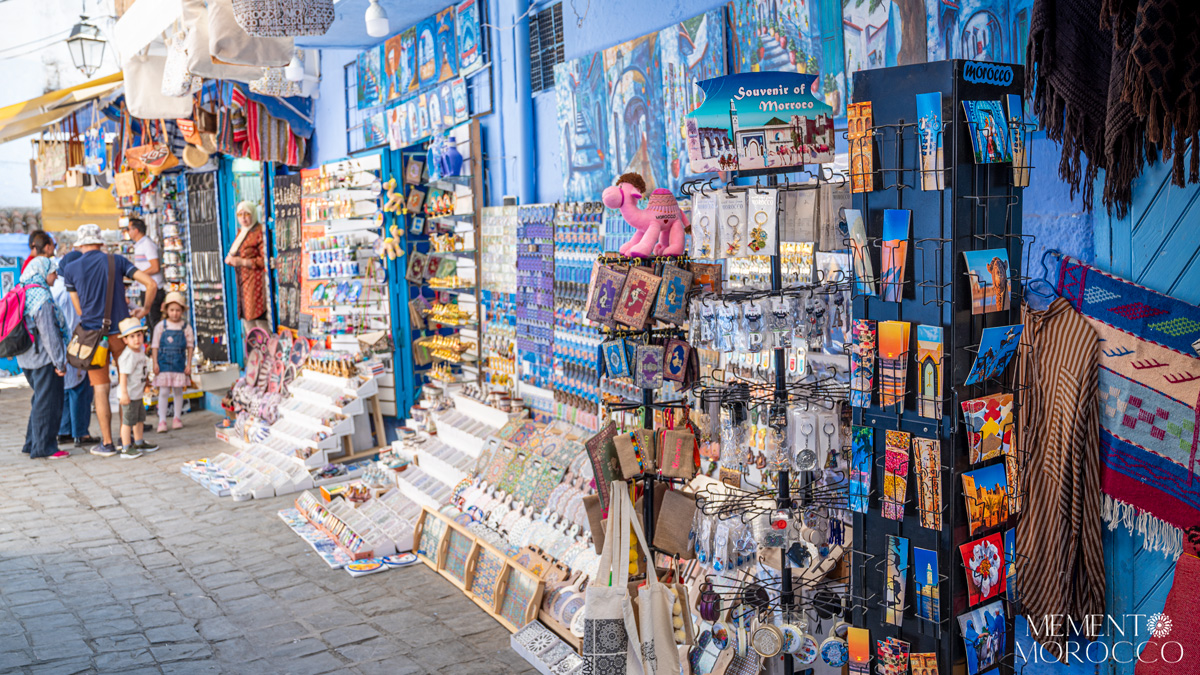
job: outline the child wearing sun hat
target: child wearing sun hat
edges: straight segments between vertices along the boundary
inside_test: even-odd
[[[184,391],[191,383],[191,364],[195,346],[195,338],[191,327],[186,320],[186,298],[182,293],[173,291],[167,294],[163,304],[165,318],[155,325],[151,343],[151,359],[154,375],[154,385],[159,389],[157,433],[167,433],[166,417],[169,398],[173,396],[174,403],[172,429],[182,429],[181,417]]]
[[[157,450],[158,446],[145,442],[143,435],[146,416],[143,396],[149,373],[148,362],[143,350],[145,328],[140,319],[129,317],[119,323],[120,337],[125,341],[125,348],[118,358],[119,394],[121,425],[120,433],[123,447],[118,455],[123,459],[135,459],[141,457],[143,453]]]

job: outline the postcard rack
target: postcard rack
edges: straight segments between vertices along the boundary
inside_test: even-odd
[[[877,278],[885,261],[881,233],[886,208],[911,211],[904,275],[899,277],[898,302],[870,294],[856,286],[852,301],[854,319],[909,322],[909,341],[892,358],[891,367],[904,366],[903,376],[890,378],[895,401],[882,406],[881,387],[873,386],[853,411],[853,425],[873,428],[871,478],[863,491],[866,513],[854,513],[853,548],[873,556],[877,563],[853,566],[854,625],[871,627],[871,654],[878,639],[895,638],[908,642],[912,653],[936,653],[940,672],[967,672],[966,653],[958,616],[1001,601],[1006,623],[999,673],[1014,673],[1013,617],[1020,609],[1004,594],[970,604],[968,578],[959,546],[975,541],[1016,528],[1018,513],[972,531],[961,474],[989,465],[1014,463],[1019,478],[1024,460],[1019,456],[971,463],[968,434],[960,426],[963,401],[994,394],[1013,395],[1014,438],[1019,427],[1021,388],[1014,381],[1015,366],[975,385],[966,384],[984,329],[1019,324],[1030,237],[1021,233],[1022,188],[1015,172],[1029,173],[1025,151],[1019,161],[977,165],[962,101],[1005,101],[1008,94],[1022,95],[1023,67],[995,65],[1000,85],[963,73],[970,62],[958,60],[857,72],[853,87],[856,103],[871,102],[872,122],[848,135],[852,157],[865,150],[866,161],[852,163],[851,179],[873,189],[853,193],[853,208],[862,214],[868,254]],[[973,313],[972,285],[964,252],[999,249],[1007,251],[1009,302],[987,313]],[[930,439],[923,466],[917,467],[917,445],[910,445],[904,493],[884,493],[885,449],[888,431],[911,434],[911,440]],[[896,587],[888,581],[889,536],[905,538],[904,599],[895,598]],[[922,182],[931,169],[921,167],[921,145],[937,139],[944,157],[943,190]],[[941,92],[941,123],[932,128],[918,117],[916,95],[926,92]],[[942,329],[942,357],[916,350],[917,325]],[[918,576],[911,552],[918,548],[936,552],[937,567]],[[1019,121],[1009,127],[1027,149],[1028,126]],[[874,384],[882,384],[883,348],[875,360]],[[1018,500],[1020,488],[1008,481],[1008,500]],[[917,602],[930,603],[937,613],[918,612]],[[900,519],[884,517],[884,509],[900,512]],[[889,609],[898,612],[899,621],[887,622]]]

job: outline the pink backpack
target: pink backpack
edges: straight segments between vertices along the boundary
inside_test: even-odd
[[[26,288],[22,285],[17,285],[0,299],[0,358],[11,358],[23,353],[33,346],[32,338],[26,326],[25,319]]]

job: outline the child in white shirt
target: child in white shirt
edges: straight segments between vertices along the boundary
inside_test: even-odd
[[[120,322],[119,329],[126,346],[117,361],[119,377],[119,397],[121,417],[121,437],[123,446],[119,454],[122,459],[135,459],[141,457],[143,453],[157,450],[158,446],[145,442],[143,437],[146,415],[143,397],[145,388],[149,375],[149,362],[143,350],[145,328],[138,319],[130,317]]]

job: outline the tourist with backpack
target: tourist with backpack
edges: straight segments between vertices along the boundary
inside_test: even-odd
[[[26,264],[19,281],[24,293],[24,319],[32,344],[27,350],[17,356],[17,361],[33,392],[31,408],[23,450],[33,458],[65,458],[71,456],[68,451],[59,450],[57,440],[64,395],[63,382],[66,366],[66,334],[65,323],[51,295],[50,287],[56,277],[56,267],[53,259],[45,256],[36,256]]]
[[[105,252],[100,227],[95,224],[83,224],[77,231],[75,246],[83,254],[80,258],[65,266],[62,272],[66,286],[80,319],[67,348],[73,363],[88,368],[88,375],[93,387],[96,412],[102,438],[101,443],[90,449],[91,454],[107,457],[115,456],[117,452],[113,439],[110,396],[111,386],[109,363],[119,358],[125,346],[118,329],[119,323],[130,316],[140,319],[148,315],[145,307],[130,311],[126,303],[123,279],[129,278],[145,286],[145,306],[153,305],[158,286],[148,272],[139,270],[126,258]]]

